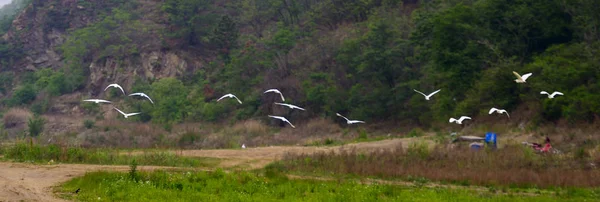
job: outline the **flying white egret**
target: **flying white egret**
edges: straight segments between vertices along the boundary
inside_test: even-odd
[[[147,95],[144,93],[133,93],[128,96],[139,96],[147,98],[152,104],[154,104],[152,99]]]
[[[549,94],[549,93],[545,91],[541,91],[540,94],[544,94],[548,95],[548,98],[551,99],[555,98],[556,95],[562,95],[560,96],[564,95],[563,93],[556,91],[555,91],[551,94]]]
[[[142,113],[137,112],[135,113],[124,113],[124,112],[120,110],[115,107],[114,108],[114,109],[121,113],[125,118],[129,118],[127,117],[137,115]]]
[[[268,115],[268,117],[281,120],[288,123],[292,128],[294,128],[296,127],[285,118],[286,117],[276,116]]]
[[[461,116],[459,119],[451,118],[449,120],[450,123],[454,122],[458,124],[462,124],[462,120],[463,121],[466,119],[471,120],[471,118],[467,116]]]
[[[518,72],[513,71],[513,74],[518,78],[514,81],[517,83],[526,83],[526,79],[530,77],[532,74],[533,73],[529,73],[522,75],[522,76],[517,73]]]
[[[122,87],[119,85],[115,83],[116,84],[111,84],[107,86],[104,90],[105,91],[109,88],[111,87],[120,89],[123,93],[124,95],[125,93]]]
[[[489,114],[491,114],[495,112],[499,114],[505,113],[508,117],[509,118],[510,118],[509,114],[506,110],[502,109],[492,108],[489,110]]]
[[[425,94],[421,92],[416,90],[417,89],[413,89],[414,91],[423,95],[423,97],[424,95],[426,100],[430,100],[430,97],[434,95],[440,91],[442,89],[439,89],[428,95]]]
[[[231,94],[227,94],[223,96],[217,100],[217,102],[227,97],[230,98],[235,98],[241,105],[242,103],[242,101],[238,99],[235,95]]]
[[[277,89],[268,89],[270,90],[266,90],[263,94],[267,93],[272,92],[279,94],[283,102],[284,100],[285,102],[285,99],[281,92]]]
[[[280,103],[276,102],[274,104],[288,107],[292,109],[297,109],[305,111],[306,110],[302,108],[294,105],[284,103]]]
[[[93,102],[97,104],[100,103],[111,103],[110,101],[99,99],[85,99],[87,100],[82,100],[88,102]]]
[[[356,120],[350,120],[347,118],[338,113],[336,113],[336,115],[345,119],[350,126],[350,124],[361,123],[365,123],[364,121]]]

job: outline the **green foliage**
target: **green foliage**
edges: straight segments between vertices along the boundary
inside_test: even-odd
[[[411,130],[407,135],[407,137],[420,137],[424,135],[424,133],[422,129],[418,128],[415,128]]]
[[[28,127],[29,136],[33,137],[37,137],[38,136],[43,132],[44,128],[45,120],[44,118],[39,116],[40,115],[34,115],[34,117],[29,118],[27,125]]]
[[[163,3],[162,10],[168,14],[168,20],[171,27],[167,29],[167,36],[174,38],[178,38],[184,40],[183,46],[194,46],[201,45],[203,42],[207,42],[212,25],[216,22],[215,16],[210,12],[212,7],[211,6],[213,1],[209,0],[168,0]]]
[[[98,60],[107,57],[112,57],[121,58],[137,54],[146,41],[149,35],[148,28],[141,23],[134,14],[125,10],[118,8],[112,9],[112,14],[106,17],[100,21],[84,28],[78,29],[72,32],[65,42],[60,48],[62,51],[67,65],[65,69],[66,74],[64,76],[66,80],[66,87],[69,92],[82,88],[86,82],[88,71],[89,62]]]
[[[10,29],[13,21],[16,15],[22,11],[31,1],[32,0],[12,0],[9,4],[3,5],[0,8],[0,36],[1,36]]]
[[[139,177],[137,171],[137,163],[135,159],[134,158],[131,162],[130,167],[129,174],[128,172],[130,180],[137,181],[135,182],[139,181]]]
[[[37,91],[46,91],[54,96],[61,95],[65,93],[69,92],[68,85],[67,81],[66,81],[64,73],[60,71],[56,71],[49,68],[45,68],[39,70],[34,73],[36,80],[35,84]]]
[[[13,83],[14,77],[15,74],[12,72],[4,72],[0,73],[0,93],[6,94],[8,91],[12,90]]]
[[[31,103],[36,97],[37,93],[35,90],[33,85],[29,84],[25,84],[25,85],[18,87],[13,94],[12,98],[8,101],[11,106],[17,106]]]
[[[213,31],[211,41],[219,50],[220,54],[221,54],[225,57],[225,61],[229,59],[229,54],[231,50],[237,47],[237,41],[239,36],[239,32],[236,24],[229,16],[225,15],[221,19],[218,24]]]
[[[90,129],[94,127],[95,124],[96,123],[92,120],[87,119],[83,121],[83,124],[86,129]]]
[[[183,84],[182,82],[174,78],[164,78],[154,82],[151,86],[151,94],[156,101],[151,113],[153,121],[161,123],[175,123],[183,121],[187,115],[187,108],[189,101],[187,100],[188,90]]]
[[[62,147],[58,145],[50,145],[44,146],[35,144],[31,145],[26,143],[17,143],[17,144],[3,148],[4,158],[22,162],[35,162],[46,163],[52,160],[58,163],[82,163],[91,164],[114,165],[130,165],[134,159],[137,165],[175,166],[184,167],[211,167],[217,165],[219,161],[217,159],[205,158],[194,158],[184,157],[168,152],[144,152],[143,154],[131,155],[126,155],[115,149],[87,149],[79,147]]]
[[[582,190],[580,194],[568,196],[543,195],[484,194],[467,189],[455,188],[423,188],[381,184],[363,184],[345,180],[341,181],[313,180],[290,180],[280,174],[274,176],[265,174],[242,171],[238,172],[225,172],[221,170],[209,172],[169,172],[165,171],[145,172],[139,172],[139,181],[129,179],[127,173],[102,171],[87,173],[83,176],[70,180],[57,189],[65,198],[80,201],[95,201],[99,198],[103,200],[116,201],[137,201],[141,199],[148,201],[163,201],[167,200],[188,201],[193,201],[201,198],[209,200],[230,201],[399,201],[403,200],[412,201],[446,201],[450,199],[461,201],[580,201],[595,197],[592,190]],[[277,166],[273,165],[269,170],[278,173]],[[69,194],[79,188],[83,191],[77,194]],[[426,179],[416,179],[420,181],[426,181]]]
[[[543,110],[543,116],[548,120],[556,120],[562,118],[572,121],[587,121],[591,122],[595,120],[595,116],[600,113],[600,104],[597,102],[600,98],[600,86],[597,81],[600,79],[600,62],[593,52],[600,50],[600,43],[595,43],[590,46],[583,44],[559,45],[551,47],[543,54],[535,58],[526,68],[539,74],[539,78],[532,84],[531,97],[537,97],[545,100],[542,102]],[[543,95],[538,94],[542,90],[550,92],[557,91],[563,92],[566,96],[558,96],[553,99],[548,99]]]
[[[18,60],[21,59],[24,54],[21,43],[18,40],[14,41],[8,42],[1,38],[0,39],[0,67],[4,68],[8,67]]]

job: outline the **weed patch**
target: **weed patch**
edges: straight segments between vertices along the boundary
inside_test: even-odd
[[[196,201],[200,199],[204,201],[446,201],[450,199],[456,201],[581,201],[592,196],[586,192],[569,195],[553,196],[518,196],[486,193],[482,194],[467,189],[425,188],[375,184],[366,185],[354,182],[295,179],[289,179],[277,174],[283,168],[279,165],[273,165],[264,172],[235,172],[227,173],[220,170],[212,172],[169,172],[161,171],[137,173],[137,180],[131,179],[128,173],[104,172],[92,172],[71,180],[54,190],[65,199],[80,201],[130,201]],[[82,190],[77,194],[71,193],[77,189]]]
[[[50,161],[56,162],[69,163],[104,164],[105,165],[129,165],[134,162],[138,165],[172,166],[195,167],[212,167],[218,164],[218,160],[211,158],[199,158],[183,157],[167,152],[147,152],[137,155],[128,155],[120,154],[118,150],[98,149],[87,149],[79,147],[65,147],[57,145],[53,145],[43,146],[35,144],[17,143],[14,145],[5,147],[3,150],[4,158],[22,162],[46,163]]]

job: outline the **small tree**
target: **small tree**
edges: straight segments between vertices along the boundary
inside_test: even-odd
[[[45,122],[45,120],[41,117],[38,115],[34,115],[34,117],[28,119],[28,131],[30,136],[32,137],[36,137],[40,135],[42,133]]]

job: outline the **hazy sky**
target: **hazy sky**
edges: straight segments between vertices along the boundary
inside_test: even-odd
[[[13,0],[0,0],[0,7],[11,2]]]

